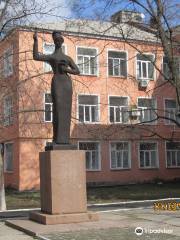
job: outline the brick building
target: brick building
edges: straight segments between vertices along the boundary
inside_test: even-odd
[[[1,127],[0,142],[4,144],[4,160],[5,184],[19,190],[39,188],[39,171],[38,154],[52,137],[52,105],[50,93],[52,74],[51,68],[47,63],[37,62],[32,59],[33,38],[34,28],[38,29],[39,52],[49,54],[54,50],[51,34],[54,29],[62,31],[65,41],[62,49],[67,55],[71,56],[78,65],[81,72],[80,76],[72,76],[73,86],[73,98],[71,132],[71,142],[78,144],[79,149],[86,150],[87,182],[93,184],[135,183],[154,180],[158,178],[166,180],[180,178],[180,130],[169,118],[177,120],[176,113],[177,106],[175,88],[165,81],[161,71],[167,74],[167,66],[161,45],[152,29],[143,28],[137,23],[142,22],[142,15],[134,13],[130,25],[127,12],[121,12],[121,15],[116,14],[112,17],[110,22],[102,22],[86,20],[63,21],[57,23],[15,28],[0,42],[1,52],[1,88],[0,92],[1,106]]]

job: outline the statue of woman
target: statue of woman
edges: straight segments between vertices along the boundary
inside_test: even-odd
[[[34,38],[33,53],[33,59],[39,61],[43,61],[49,63],[51,66],[54,74],[52,79],[51,88],[51,92],[53,107],[53,143],[60,144],[69,144],[70,134],[71,113],[72,103],[72,82],[70,76],[67,74],[72,74],[76,75],[80,74],[79,70],[77,66],[71,58],[63,53],[62,49],[62,45],[64,40],[60,32],[55,31],[51,34],[55,45],[55,51],[51,54],[45,55],[47,54],[40,54],[38,51],[38,41],[37,32],[35,32],[33,38]]]

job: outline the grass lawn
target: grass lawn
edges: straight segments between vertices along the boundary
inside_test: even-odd
[[[144,184],[128,185],[109,187],[92,187],[87,189],[88,203],[114,202],[116,201],[137,200],[155,199],[162,198],[180,198],[180,181],[175,183],[151,184]],[[36,208],[40,207],[40,196],[39,192],[19,192],[11,190],[6,190],[6,199],[7,209],[30,208]]]

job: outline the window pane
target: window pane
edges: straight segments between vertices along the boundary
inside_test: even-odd
[[[118,168],[122,168],[122,152],[117,152],[116,157],[117,155],[117,166]]]
[[[98,103],[98,96],[83,95],[79,96],[78,95],[79,103],[80,104],[84,104],[91,105],[95,104],[94,105]]]
[[[157,156],[156,158],[156,153],[157,152],[153,151],[151,153],[151,165],[152,167],[156,167],[156,163],[157,159],[156,161]]]
[[[82,56],[78,56],[77,61],[78,59],[78,66],[81,73],[83,73],[83,57]]]
[[[90,121],[90,113],[89,110],[90,112],[90,107],[89,106],[85,106],[85,121]]]
[[[140,167],[144,167],[144,152],[142,151],[140,151]]]
[[[180,151],[177,151],[177,166],[180,166]]]
[[[84,107],[83,106],[79,106],[79,121],[82,122],[84,121]]]
[[[52,99],[51,94],[46,93],[45,96],[45,103],[52,103]]]
[[[114,122],[114,108],[112,107],[110,107],[110,122]]]
[[[128,168],[129,167],[128,160],[128,153],[129,152],[125,151],[123,153],[123,166],[124,168]]]
[[[142,78],[142,76],[141,71],[142,73],[141,62],[139,60],[137,63],[137,76],[138,78]]]
[[[96,108],[97,107],[93,106],[91,108],[91,116],[92,120],[91,118],[92,122],[96,122]]]
[[[140,143],[140,150],[156,150],[156,143]]]
[[[90,71],[91,74],[96,74],[97,72],[97,63],[96,58],[91,57],[90,62],[90,69],[91,73]]]
[[[180,150],[180,142],[167,142],[166,144],[166,148],[172,150],[177,150],[175,149]]]
[[[142,78],[147,78],[147,67],[145,62],[143,62],[142,65],[143,74]]]
[[[167,166],[171,166],[171,152],[167,151]]]
[[[86,48],[82,48],[78,47],[77,51],[78,55],[86,55],[93,56],[97,55],[97,50],[96,49]]]
[[[128,98],[126,97],[110,97],[110,105],[113,106],[128,106]]]
[[[176,100],[165,99],[165,108],[172,108],[176,109]]]
[[[5,170],[8,171],[13,171],[13,144],[11,143],[7,143],[9,144],[5,144]]]
[[[121,108],[122,118],[122,122],[125,123],[129,122],[129,109],[125,107],[123,107]]]
[[[115,76],[119,76],[120,74],[120,61],[118,59],[114,59],[113,64],[114,70],[114,74]]]
[[[115,151],[111,151],[111,168],[116,168],[116,152]]]
[[[124,52],[108,51],[108,58],[121,58],[126,59],[126,53]]]
[[[112,76],[113,74],[113,59],[108,59],[108,63],[109,75]]]
[[[150,153],[149,152],[145,152],[145,166],[148,167],[150,166]]]
[[[120,116],[121,112],[120,114],[120,108],[116,108],[116,117],[115,121],[118,122],[122,121],[120,120]]]
[[[84,57],[84,73],[86,74],[90,74],[90,59],[88,57]]]
[[[152,63],[150,61],[148,64],[148,78],[149,78],[153,79],[154,73],[154,67]]]
[[[52,112],[51,114],[52,109],[51,111],[51,105],[49,104],[45,104],[45,121],[52,121],[51,116]]]
[[[86,169],[90,169],[91,167],[91,152],[87,151],[86,150],[85,156],[86,154]]]
[[[120,66],[121,72],[121,74],[119,75],[123,76],[127,76],[127,62],[122,60],[121,61]]]

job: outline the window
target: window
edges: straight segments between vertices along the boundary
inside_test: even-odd
[[[109,76],[123,76],[123,77],[127,76],[127,57],[125,52],[109,51],[108,52],[108,68]]]
[[[11,47],[5,51],[4,54],[4,65],[3,72],[5,77],[7,77],[11,75],[12,75],[13,71],[13,47]]]
[[[163,73],[166,81],[167,80],[168,80],[170,76],[170,71],[168,65],[168,61],[167,57],[164,56],[163,59]]]
[[[155,110],[156,104],[155,99],[149,98],[138,98],[138,109],[140,110],[140,114],[139,121],[144,123],[148,122],[149,123],[154,120],[156,119],[156,114]]]
[[[44,121],[47,122],[52,122],[53,115],[52,114],[52,107],[53,107],[51,94],[49,93],[45,93],[45,103],[44,110],[45,108],[44,117]]]
[[[55,49],[55,45],[52,43],[46,43],[46,41],[43,45],[43,53],[46,54],[51,54],[53,53]],[[51,72],[52,70],[52,69],[49,63],[45,62],[44,65],[44,72]],[[65,52],[65,47],[66,46],[62,45],[62,50],[64,54]]]
[[[153,55],[137,54],[137,78],[140,79],[153,79],[154,75],[154,67],[153,65],[154,57]]]
[[[113,97],[109,97],[109,114],[110,122],[113,123],[128,123],[129,121],[128,101],[128,98],[126,97],[115,97],[111,96]]]
[[[4,126],[8,126],[12,124],[13,122],[13,104],[12,97],[10,96],[8,96],[4,98]]]
[[[177,121],[179,121],[179,119],[176,115],[177,107],[176,100],[170,99],[165,99],[165,117],[169,118],[170,119],[165,119],[165,123],[168,124],[173,124],[173,120],[172,122],[171,119]]]
[[[80,95],[79,97],[78,95],[79,111],[79,121],[81,122],[88,123],[99,122],[99,113],[98,100],[98,96],[84,95]]]
[[[157,143],[151,143],[143,142],[145,143],[140,143],[139,146],[140,165],[140,168],[156,168],[158,167],[157,158]]]
[[[79,69],[81,74],[88,75],[97,75],[97,50],[92,48],[86,48],[78,47],[77,50],[77,61]]]
[[[100,148],[99,143],[95,142],[79,142],[79,149],[81,150],[85,150],[86,158],[86,169],[89,170],[100,170]]]
[[[166,153],[167,163],[167,167],[180,167],[180,142],[166,142]]]
[[[13,170],[13,143],[5,143],[4,148],[4,167],[5,171],[10,172],[14,171]]]
[[[116,143],[111,143],[111,169],[125,169],[130,168],[130,144],[127,142],[118,142]]]

